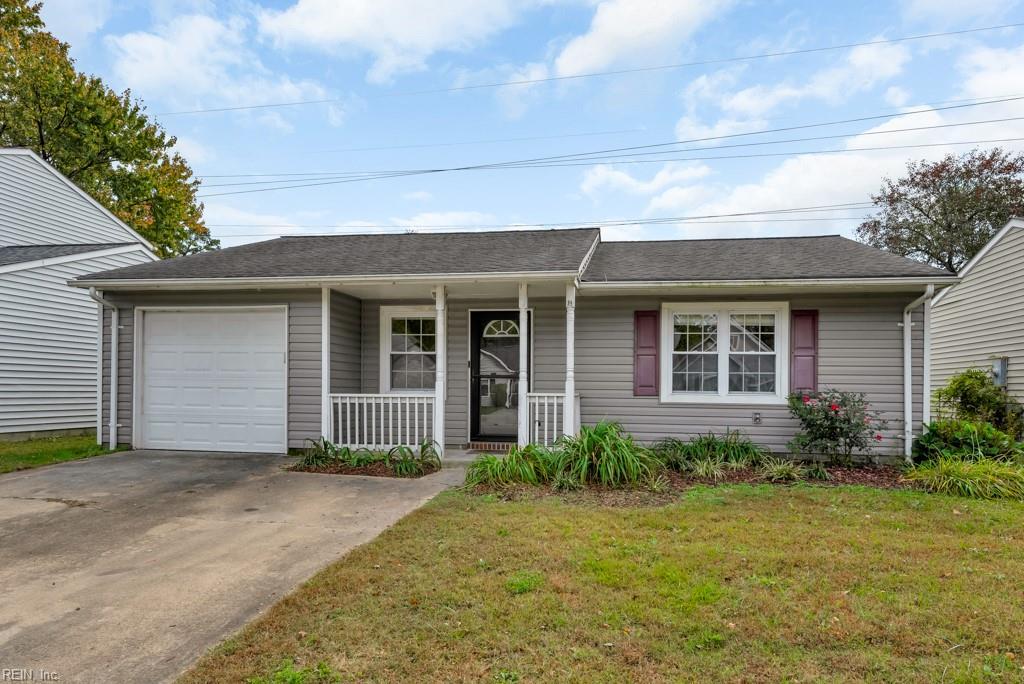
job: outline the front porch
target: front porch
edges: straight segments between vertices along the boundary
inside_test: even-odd
[[[483,442],[491,449],[523,443],[553,444],[563,435],[576,433],[579,425],[579,398],[575,391],[575,283],[563,279],[500,283],[450,282],[427,285],[360,283],[321,289],[321,337],[322,435],[337,445],[382,450],[431,442],[443,452],[462,450]]]

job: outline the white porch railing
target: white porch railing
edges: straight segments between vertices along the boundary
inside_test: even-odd
[[[352,448],[389,449],[402,444],[416,449],[424,440],[433,440],[433,423],[434,395],[422,393],[391,393],[387,394],[331,394],[331,442]]]
[[[550,446],[564,434],[564,412],[565,393],[548,393],[532,392],[528,394],[529,412],[529,424],[530,432],[528,436],[528,442]],[[575,396],[575,404],[573,432],[579,432],[579,395]]]

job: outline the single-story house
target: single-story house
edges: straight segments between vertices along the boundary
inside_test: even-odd
[[[98,306],[86,291],[68,286],[68,281],[84,274],[157,260],[149,243],[33,152],[23,149],[0,148],[0,440],[96,429],[98,409],[96,393],[99,328]]]
[[[933,303],[933,317],[932,390],[942,388],[955,373],[971,368],[993,369],[999,382],[1016,398],[1024,401],[1024,219],[1013,218],[960,270],[960,283],[937,295]]]
[[[428,439],[448,447],[499,447],[506,443],[549,442],[583,424],[613,419],[642,441],[738,429],[765,446],[783,452],[796,427],[785,402],[790,390],[833,387],[864,392],[889,421],[881,449],[897,454],[928,412],[925,308],[934,292],[957,281],[953,274],[837,236],[603,243],[598,228],[489,232],[379,234],[289,237],[82,276],[73,284],[90,289],[107,304],[103,342],[104,367],[111,370],[102,387],[106,439],[141,448],[282,452],[324,435],[338,444],[384,448]]]

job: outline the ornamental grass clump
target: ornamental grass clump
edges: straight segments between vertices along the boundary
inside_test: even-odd
[[[852,464],[854,452],[870,452],[873,444],[882,441],[886,422],[877,411],[871,410],[863,393],[845,392],[831,389],[821,391],[791,393],[788,398],[790,413],[799,420],[801,428],[789,443],[790,449],[796,453],[826,456],[831,462],[847,466]]]
[[[752,441],[740,431],[729,430],[722,436],[711,433],[697,435],[687,442],[674,438],[666,438],[653,445],[652,452],[666,467],[679,472],[693,471],[693,465],[698,462],[704,465],[713,462],[724,468],[734,470],[756,466],[766,455],[766,450]]]
[[[910,468],[905,474],[906,479],[919,484],[930,492],[983,499],[1007,499],[1024,500],[1024,468],[1015,464],[984,458],[971,461],[953,457],[942,457]]]
[[[567,436],[561,440],[556,469],[567,478],[583,484],[598,484],[615,487],[622,486],[636,486],[649,480],[660,464],[649,449],[637,444],[631,435],[623,433],[619,424],[611,422],[601,422],[594,426],[583,426],[577,436]]]
[[[555,476],[555,454],[539,445],[528,445],[521,447],[515,446],[510,448],[504,456],[498,456],[491,454],[481,454],[468,466],[465,483],[469,486],[485,485],[494,486],[505,486],[513,484],[522,484],[537,485],[549,482]]]

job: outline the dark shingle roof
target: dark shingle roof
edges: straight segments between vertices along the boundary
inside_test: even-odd
[[[5,266],[45,259],[98,251],[134,243],[111,243],[107,244],[67,244],[45,245],[10,246],[0,247],[0,266]]]
[[[670,241],[604,242],[600,244],[583,276],[586,282],[620,281],[689,281],[901,277],[940,277],[954,274],[836,235],[809,237],[686,240]]]
[[[126,279],[248,278],[407,275],[577,271],[600,233],[596,228],[583,229],[444,233],[418,233],[327,236],[286,237],[183,257],[121,268],[81,278]]]

